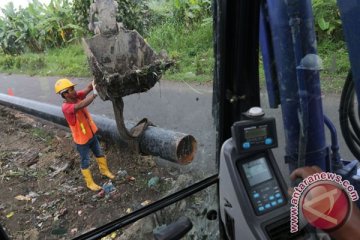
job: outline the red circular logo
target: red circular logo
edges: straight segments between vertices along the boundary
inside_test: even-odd
[[[350,201],[345,191],[336,184],[329,182],[321,182],[309,186],[308,190],[303,194],[301,202],[302,211],[303,215],[308,222],[313,226],[325,230],[329,230],[341,226],[347,219],[349,215],[351,209]]]

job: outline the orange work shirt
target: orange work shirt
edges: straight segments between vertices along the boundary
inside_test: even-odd
[[[94,135],[98,129],[93,120],[86,107],[75,112],[75,104],[82,100],[86,97],[85,92],[81,91],[76,91],[77,99],[76,103],[66,102],[62,103],[62,110],[65,117],[71,130],[73,139],[76,144],[86,144]]]

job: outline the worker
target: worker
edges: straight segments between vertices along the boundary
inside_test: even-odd
[[[93,191],[97,191],[102,188],[94,182],[89,168],[90,164],[90,157],[89,153],[91,149],[96,158],[101,174],[113,180],[115,177],[110,171],[107,164],[107,160],[102,152],[101,147],[97,138],[96,133],[98,129],[87,109],[87,106],[92,103],[97,96],[97,92],[95,87],[94,82],[88,84],[83,90],[77,91],[75,89],[75,84],[68,79],[64,78],[58,80],[55,84],[55,90],[56,94],[60,94],[64,100],[62,107],[63,113],[71,131],[73,139],[76,145],[77,151],[79,152],[81,160],[81,171],[86,183],[87,187]],[[92,92],[92,94],[88,93]]]
[[[352,206],[352,210],[349,216],[349,217],[344,224],[340,227],[327,233],[333,238],[337,240],[341,240],[360,239],[360,211],[355,202],[351,202]],[[322,171],[319,167],[315,166],[306,166],[308,167],[304,167],[296,169],[291,173],[290,178],[290,179],[294,181],[295,179],[300,178],[304,179],[316,173],[321,173]]]

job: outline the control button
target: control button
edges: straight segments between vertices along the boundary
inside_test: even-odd
[[[277,202],[276,201],[272,201],[271,204],[272,206],[276,206],[277,204]]]
[[[272,194],[269,198],[269,200],[274,200],[274,196]]]
[[[244,142],[242,146],[243,146],[243,149],[249,149],[251,145],[250,146],[250,142]]]
[[[281,198],[276,201],[280,204],[283,203],[283,199]]]
[[[266,209],[269,209],[271,206],[268,202],[265,206]]]
[[[261,206],[257,209],[260,211],[264,211],[264,207],[262,206]]]
[[[251,108],[247,111],[247,115],[251,117],[260,117],[264,115],[264,110],[263,112],[262,108],[258,107],[253,107]]]
[[[273,142],[272,138],[266,138],[265,141],[266,146],[267,145],[271,145]]]
[[[253,196],[254,198],[258,198],[260,196],[259,193],[254,193]]]
[[[276,193],[275,196],[276,198],[280,198],[281,196],[281,194],[280,193]]]

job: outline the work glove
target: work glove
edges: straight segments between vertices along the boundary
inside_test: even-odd
[[[96,89],[96,85],[93,79],[92,84],[93,90],[93,94],[97,96],[98,94],[97,90]]]

